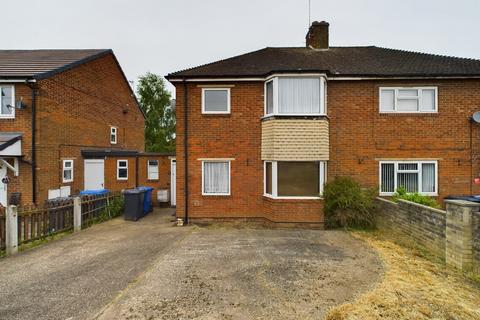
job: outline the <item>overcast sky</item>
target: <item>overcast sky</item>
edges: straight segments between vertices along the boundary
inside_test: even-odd
[[[269,46],[303,46],[308,24],[308,0],[170,0],[30,0],[26,1],[1,1],[1,49],[70,48],[112,48],[130,81],[149,71],[163,75],[179,70]],[[311,20],[327,20],[330,24],[330,45],[337,46],[371,45],[480,59],[480,0],[474,0],[329,0],[311,0]]]

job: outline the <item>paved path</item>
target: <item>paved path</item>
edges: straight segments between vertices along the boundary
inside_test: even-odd
[[[381,264],[375,253],[361,242],[342,231],[286,230],[222,227],[171,227],[171,216],[157,212],[135,223],[116,219],[93,227],[10,258],[0,259],[0,319],[166,319],[321,319],[329,307],[348,301],[375,284],[382,272]]]
[[[136,222],[129,222],[119,218],[97,225],[82,231],[8,258],[0,259],[0,319],[89,319],[100,311],[102,307],[112,300],[136,278],[151,265],[153,261],[166,252],[175,242],[180,241],[189,233],[188,228],[173,228],[169,222],[172,209],[164,209],[161,214],[156,212]]]

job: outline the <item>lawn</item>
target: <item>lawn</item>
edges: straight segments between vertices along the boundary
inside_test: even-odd
[[[379,282],[372,290],[361,295],[352,303],[348,303],[332,308],[327,315],[326,320],[357,319],[473,319],[480,319],[480,278],[470,275],[466,275],[458,271],[446,267],[443,262],[428,255],[424,251],[409,245],[398,245],[400,239],[393,240],[392,236],[377,232],[352,232],[353,236],[363,240],[377,251],[385,265],[385,273]]]

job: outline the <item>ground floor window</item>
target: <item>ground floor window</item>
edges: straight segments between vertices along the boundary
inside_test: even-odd
[[[323,193],[323,189],[326,179],[326,162],[322,161],[265,161],[264,166],[264,195],[276,198],[318,198]]]
[[[380,182],[380,195],[392,195],[399,187],[403,188],[408,192],[412,193],[416,192],[427,195],[438,195],[437,185],[438,176],[437,161],[380,161],[380,172],[379,176]]]
[[[148,176],[148,180],[158,180],[159,178],[159,165],[158,160],[148,160],[147,171]]]
[[[202,195],[230,195],[230,161],[220,160],[209,160],[207,161],[202,161]]]
[[[63,183],[72,182],[73,180],[73,160],[63,160],[62,177],[64,178],[62,179]]]
[[[117,160],[117,180],[128,180],[128,160]]]

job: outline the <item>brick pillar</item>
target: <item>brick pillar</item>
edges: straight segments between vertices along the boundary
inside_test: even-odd
[[[448,265],[456,267],[462,270],[471,269],[473,266],[473,231],[474,231],[473,216],[474,212],[480,211],[480,203],[476,203],[462,200],[445,200],[446,206],[446,216],[447,220],[446,227],[446,251],[445,253],[447,266]]]

